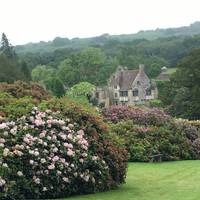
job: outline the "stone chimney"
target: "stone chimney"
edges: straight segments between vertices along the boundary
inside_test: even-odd
[[[139,64],[139,73],[144,72],[144,64]]]
[[[124,70],[122,66],[120,64],[117,68],[117,71],[123,71]]]

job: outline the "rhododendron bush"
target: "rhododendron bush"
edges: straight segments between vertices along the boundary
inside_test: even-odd
[[[122,120],[132,120],[135,124],[146,125],[152,125],[161,126],[167,123],[172,119],[169,115],[165,114],[162,110],[156,108],[152,109],[143,109],[139,107],[135,107],[120,105],[115,105],[103,110],[103,115],[110,121],[114,123],[120,122]]]
[[[182,160],[191,159],[200,159],[200,136],[198,126],[194,126],[197,122],[196,123],[185,120],[175,119],[163,111],[159,109],[153,109],[138,107],[134,107],[123,105],[116,105],[105,109],[102,112],[105,117],[110,123],[110,130],[112,134],[118,136],[122,142],[121,143],[125,144],[130,156],[129,161],[151,162],[164,161]]]
[[[89,193],[108,189],[118,185],[124,181],[126,169],[126,152],[123,148],[115,147],[110,140],[106,138],[106,134],[102,131],[100,135],[93,127],[93,134],[89,133],[87,128],[82,127],[80,123],[69,118],[58,111],[53,111],[49,110],[41,111],[35,107],[30,113],[13,121],[4,122],[0,124],[0,199],[22,199],[45,198],[50,198],[65,197],[72,194]]]

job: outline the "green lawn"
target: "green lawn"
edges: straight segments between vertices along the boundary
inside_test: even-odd
[[[77,196],[65,199],[68,200],[200,200],[200,161],[180,161],[178,162],[168,162],[156,164],[142,163],[130,163],[129,165],[127,177],[126,184],[115,190],[100,193],[96,194]]]
[[[171,75],[172,74],[176,72],[177,70],[177,68],[168,68],[167,71],[167,73]]]

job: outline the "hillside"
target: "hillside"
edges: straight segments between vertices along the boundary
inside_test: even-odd
[[[100,36],[88,38],[74,38],[72,39],[57,37],[52,41],[50,41],[46,42],[42,41],[38,43],[29,43],[25,45],[19,45],[15,47],[16,52],[20,54],[22,53],[33,52],[46,52],[53,51],[60,48],[65,48],[80,49],[85,48],[91,46],[97,47],[101,47],[108,43],[119,42],[119,43],[128,42],[138,39],[154,40],[154,39],[170,37],[185,36],[191,36],[195,35],[200,34],[200,22],[196,22],[188,26],[185,26],[177,28],[158,29],[154,30],[139,31],[138,33],[132,34],[114,35],[104,34]]]

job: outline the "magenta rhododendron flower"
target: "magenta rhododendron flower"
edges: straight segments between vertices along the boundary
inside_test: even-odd
[[[115,105],[103,110],[103,115],[109,120],[115,123],[119,122],[120,121],[129,119],[138,124],[143,125],[156,125],[160,126],[163,125],[171,120],[171,117],[163,112],[162,110],[156,109],[145,109],[147,110],[138,107],[134,107],[123,105]]]

